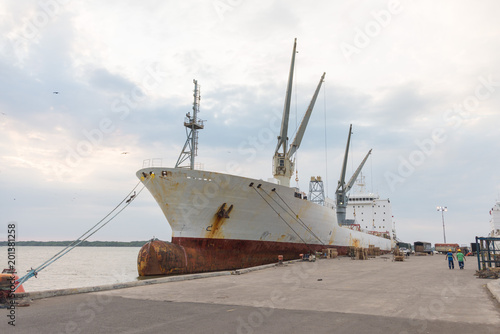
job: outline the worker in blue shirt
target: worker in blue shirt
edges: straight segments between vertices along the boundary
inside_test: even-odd
[[[450,248],[447,254],[447,257],[448,261],[449,269],[454,269],[454,261],[455,257],[454,254],[453,254],[451,249]]]

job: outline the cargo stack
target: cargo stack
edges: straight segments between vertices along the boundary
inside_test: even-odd
[[[400,251],[399,247],[396,247],[394,250],[394,257],[393,261],[400,261],[400,262],[404,261],[405,257],[404,253],[401,251]]]
[[[326,254],[326,258],[328,259],[332,259],[337,257],[338,256],[338,252],[336,248],[328,248],[323,250],[323,253]]]
[[[357,258],[356,257],[356,247],[352,246],[350,246],[348,247],[348,251],[347,255],[351,257],[353,259]]]
[[[373,245],[369,245],[368,250],[367,248],[367,253],[368,257],[374,258],[376,256],[375,251],[375,246]]]
[[[361,260],[365,260],[368,259],[368,253],[367,249],[362,248],[360,247],[356,247],[356,254],[355,259]]]

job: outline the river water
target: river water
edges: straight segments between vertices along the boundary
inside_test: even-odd
[[[68,288],[76,288],[134,281],[138,279],[137,264],[137,256],[141,247],[77,247],[67,254],[40,272],[37,278],[33,277],[23,284],[24,288],[28,292]],[[21,278],[31,267],[36,268],[65,247],[37,246],[16,246],[16,265],[17,273]],[[7,247],[0,247],[0,270],[7,268],[8,260],[8,252]]]

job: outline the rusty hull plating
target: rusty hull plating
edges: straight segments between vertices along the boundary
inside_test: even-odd
[[[186,272],[186,258],[184,249],[177,245],[171,243],[158,240],[152,240],[142,246],[139,252],[138,259],[138,272],[140,276],[162,275],[175,274],[182,274]]]
[[[141,248],[138,258],[138,271],[140,276],[184,274],[237,269],[278,262],[278,256],[282,254],[284,261],[300,258],[300,254],[323,250],[329,246],[313,244],[308,245],[295,243],[240,240],[194,238],[173,238],[172,242],[157,240],[150,241]],[[336,247],[341,256],[347,254],[348,247]]]

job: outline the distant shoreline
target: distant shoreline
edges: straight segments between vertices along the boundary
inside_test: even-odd
[[[77,247],[141,247],[149,241],[133,241],[129,242],[109,241],[84,241]],[[16,246],[67,246],[69,245],[74,241],[16,241]],[[0,246],[8,246],[8,241],[0,241]]]

